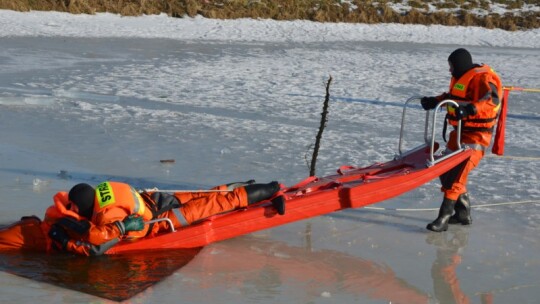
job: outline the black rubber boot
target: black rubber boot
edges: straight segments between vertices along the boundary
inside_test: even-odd
[[[272,200],[272,204],[273,206],[276,210],[278,214],[283,215],[285,214],[285,198],[281,195],[273,199]]]
[[[468,193],[463,193],[465,194],[461,194],[456,202],[454,209],[455,210],[455,214],[451,216],[449,220],[449,224],[457,224],[468,225],[472,224],[472,219],[470,213],[470,199]]]
[[[235,182],[226,184],[227,188],[227,190],[231,191],[239,187],[242,187],[256,183],[254,179],[243,182]]]
[[[248,204],[252,204],[268,199],[274,195],[275,193],[279,191],[280,187],[279,183],[276,181],[266,184],[253,184],[245,186],[248,198]]]
[[[433,222],[427,225],[426,229],[436,232],[440,232],[448,230],[448,222],[451,216],[454,211],[454,206],[456,202],[455,200],[451,200],[444,197],[443,203],[441,205],[438,216]]]

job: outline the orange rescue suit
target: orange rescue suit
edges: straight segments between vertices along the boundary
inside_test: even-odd
[[[487,65],[483,65],[471,69],[458,79],[452,78],[450,84],[450,90],[448,94],[443,95],[445,99],[451,99],[456,101],[460,104],[472,103],[475,106],[477,113],[466,117],[462,119],[462,129],[461,142],[467,144],[477,144],[485,148],[489,147],[491,140],[493,131],[496,124],[498,115],[501,105],[500,99],[502,98],[502,84],[498,75]],[[457,127],[458,120],[455,115],[455,107],[449,104],[447,105],[448,121],[452,126]],[[450,135],[450,139],[448,145],[451,150],[457,150],[455,129]]]
[[[457,167],[441,177],[441,180],[449,180],[450,184],[443,183],[442,191],[445,193],[445,197],[452,200],[457,200],[460,195],[467,192],[466,187],[468,173],[478,165],[490,143],[501,105],[502,93],[502,83],[500,77],[496,74],[494,70],[487,65],[481,65],[471,69],[458,79],[452,78],[450,82],[450,92],[437,97],[440,100],[451,99],[457,102],[461,105],[472,103],[476,109],[476,114],[468,116],[462,119],[461,143],[475,150],[469,160],[462,166]],[[451,105],[447,105],[447,118],[449,123],[456,128],[458,121],[455,114],[455,107]],[[452,151],[457,150],[457,131],[454,129],[451,133],[448,141],[447,148]]]
[[[176,208],[162,213],[156,209],[156,204],[151,199],[152,192],[140,194],[128,184],[117,182],[105,182],[96,186],[96,194],[93,215],[91,220],[92,224],[86,239],[90,244],[99,245],[109,241],[123,237],[120,229],[116,223],[124,220],[127,216],[135,214],[141,216],[145,222],[157,218],[170,218],[175,228],[190,224],[195,221],[220,213],[247,206],[247,194],[244,187],[239,187],[230,192],[192,193],[173,193],[181,204],[180,208]],[[144,230],[128,232],[124,238],[133,240],[148,236],[152,236],[162,231],[170,230],[169,224],[165,221],[150,225],[146,224]],[[219,190],[226,190],[226,185],[213,188]]]
[[[70,218],[76,221],[85,220],[75,212],[70,209],[71,204],[68,199],[68,192],[59,192],[53,198],[53,205],[47,208],[43,222],[36,216],[24,217],[19,221],[1,229],[0,230],[0,250],[11,249],[19,249],[33,251],[49,252],[55,250],[54,242],[47,236],[52,225],[62,218]],[[86,255],[90,255],[91,245],[83,242],[80,235],[74,235],[70,232],[70,236],[74,238],[66,244],[66,250],[76,253]]]
[[[91,221],[94,225],[89,232],[88,241],[93,244],[99,244],[122,236],[120,228],[114,223],[123,221],[128,215],[137,215],[143,217],[144,222],[152,219],[153,215],[151,210],[139,193],[134,188],[127,184],[118,182],[112,182],[108,181],[97,185],[95,198],[93,215]],[[125,236],[130,239],[134,239],[143,237],[147,235],[149,226],[146,224],[144,229],[140,231],[129,231]]]
[[[30,216],[28,217],[24,217],[19,221],[7,226],[1,227],[0,230],[0,250],[22,250],[46,252],[50,251],[52,248],[52,243],[47,235],[49,226],[44,223],[37,216]]]
[[[170,230],[169,224],[165,221],[152,225],[146,225],[142,231],[129,232],[124,236],[117,223],[132,214],[142,216],[144,221],[148,221],[156,217],[160,218],[167,217],[171,220],[175,228],[190,224],[198,220],[220,213],[247,206],[248,200],[245,188],[240,187],[228,192],[225,184],[212,189],[225,191],[219,192],[201,193],[197,192],[183,193],[173,193],[180,203],[182,207],[160,213],[156,208],[155,204],[150,198],[152,192],[140,194],[128,184],[116,182],[105,182],[97,185],[92,219],[86,219],[71,209],[72,205],[68,198],[68,192],[59,192],[53,197],[54,204],[47,209],[43,222],[34,216],[24,218],[20,221],[0,229],[0,250],[19,249],[47,252],[55,248],[54,244],[48,236],[51,226],[67,219],[74,223],[84,223],[87,227],[83,234],[66,229],[70,239],[66,246],[66,250],[75,253],[85,255],[101,254],[122,239],[135,239],[156,234],[162,231]]]

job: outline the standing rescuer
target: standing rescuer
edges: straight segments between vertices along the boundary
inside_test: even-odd
[[[474,64],[470,53],[466,49],[460,48],[451,53],[448,58],[449,70],[452,76],[450,83],[449,92],[435,97],[422,97],[421,102],[422,107],[426,110],[434,109],[441,101],[449,99],[456,101],[460,106],[456,108],[448,103],[446,122],[453,127],[446,147],[447,151],[457,151],[457,126],[460,118],[462,122],[461,143],[472,149],[473,153],[469,159],[451,170],[440,177],[444,199],[440,208],[438,216],[433,222],[427,225],[427,229],[436,232],[446,231],[449,224],[471,225],[472,221],[470,214],[470,202],[466,187],[467,180],[469,172],[479,164],[490,144],[502,103],[502,91],[503,87],[500,78],[491,67],[485,64]],[[497,154],[502,154],[502,145],[492,151]]]

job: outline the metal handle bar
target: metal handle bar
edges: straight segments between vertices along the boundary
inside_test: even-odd
[[[427,166],[432,166],[435,164],[463,151],[464,150],[461,146],[461,132],[462,122],[460,118],[458,121],[456,142],[457,140],[457,150],[443,156],[436,161],[434,159],[433,152],[434,154],[435,132],[435,128],[437,115],[436,115],[438,111],[443,105],[450,104],[457,108],[460,106],[455,100],[446,99],[448,100],[444,100],[437,105],[434,110],[435,113],[433,117],[432,132],[431,137],[430,154],[430,158]]]
[[[426,114],[424,130],[424,144],[404,153],[402,151],[403,140],[405,120],[407,105],[414,100],[420,100],[422,96],[414,96],[406,100],[403,109],[399,141],[397,158],[402,158],[407,155],[415,152],[426,147],[429,142],[430,148],[430,155],[426,166],[430,167],[441,161],[442,161],[464,150],[461,145],[461,129],[462,121],[458,119],[457,134],[457,145],[458,149],[435,160],[434,158],[435,134],[435,127],[437,120],[437,111],[444,105],[451,104],[457,108],[459,105],[456,101],[448,99],[438,103],[434,110],[431,133],[430,139],[428,136],[430,111],[426,111]]]
[[[172,220],[168,218],[159,218],[151,220],[145,222],[145,224],[150,224],[162,221],[166,221],[168,222],[170,227],[171,227],[171,232],[175,232],[176,231],[173,224]]]
[[[414,96],[412,97],[408,98],[403,107],[403,108],[401,125],[399,143],[398,148],[399,157],[403,155],[402,148],[404,131],[405,119],[406,114],[407,106],[411,101],[415,100],[419,100],[423,97],[421,96]],[[427,134],[428,130],[428,127],[429,111],[426,111],[426,116],[424,132],[424,140],[427,145],[428,142]]]

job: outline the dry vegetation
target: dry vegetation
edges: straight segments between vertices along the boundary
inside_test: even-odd
[[[230,19],[241,18],[257,18],[281,20],[292,20],[301,19],[322,22],[387,23],[431,24],[477,26],[509,30],[528,29],[540,27],[540,12],[527,12],[516,15],[509,13],[502,15],[491,13],[481,16],[471,13],[473,9],[488,9],[494,3],[505,5],[507,9],[520,9],[525,3],[540,6],[540,0],[529,1],[483,0],[441,0],[423,1],[409,0],[408,4],[412,9],[401,13],[391,9],[390,4],[403,2],[394,0],[364,1],[353,0],[349,1],[339,0],[58,0],[0,0],[0,9],[7,9],[21,11],[37,10],[70,12],[76,14],[92,14],[100,12],[107,12],[130,16],[165,13],[170,16],[177,17],[201,15],[208,18]],[[427,12],[428,4],[437,8],[438,12]]]

